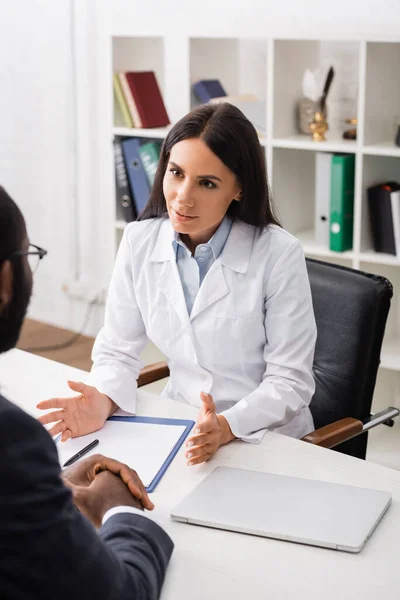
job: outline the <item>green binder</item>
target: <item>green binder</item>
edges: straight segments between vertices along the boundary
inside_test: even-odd
[[[156,142],[149,142],[142,144],[139,148],[140,157],[142,161],[143,167],[147,176],[150,186],[152,186],[154,181],[155,176],[158,164],[160,152],[160,144]]]
[[[336,154],[332,156],[331,175],[330,219],[330,247],[331,251],[342,252],[353,248],[353,230],[354,196],[355,162],[355,154]]]

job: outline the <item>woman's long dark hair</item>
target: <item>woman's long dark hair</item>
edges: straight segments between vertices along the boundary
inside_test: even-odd
[[[167,210],[163,189],[163,180],[172,147],[183,140],[194,138],[201,138],[215,155],[235,174],[242,188],[242,200],[230,203],[227,213],[233,221],[238,220],[261,228],[270,224],[280,225],[273,209],[268,183],[265,156],[255,129],[251,123],[238,108],[228,103],[204,104],[190,112],[172,127],[163,144],[153,186],[148,203],[137,220],[141,220],[164,216]]]

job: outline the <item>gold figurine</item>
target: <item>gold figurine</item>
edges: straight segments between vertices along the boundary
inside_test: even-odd
[[[316,111],[314,115],[313,121],[309,125],[310,130],[312,133],[312,137],[313,141],[326,141],[325,133],[328,129],[328,124],[324,116],[321,111]]]

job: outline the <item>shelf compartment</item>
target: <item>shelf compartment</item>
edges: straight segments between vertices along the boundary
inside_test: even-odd
[[[361,254],[360,258],[368,262],[379,264],[397,264],[399,259],[394,256],[381,253],[376,253],[372,250],[374,246],[371,233],[370,218],[369,214],[367,189],[372,186],[387,181],[400,181],[400,157],[372,155],[365,155],[363,159],[361,219]],[[366,254],[365,260],[363,254]],[[369,262],[370,257],[373,259]]]
[[[381,353],[381,363],[380,367],[384,369],[395,371],[400,371],[400,336],[392,336],[384,339],[382,348]]]
[[[393,296],[386,326],[384,339],[381,354],[381,368],[393,371],[400,371],[400,300],[399,296],[400,284],[400,271],[399,267],[386,264],[377,264],[361,261],[360,264],[360,270],[387,278],[393,284]]]
[[[396,146],[394,142],[386,141],[375,144],[366,146],[362,148],[363,155],[381,156],[396,157],[400,157],[400,147]]]
[[[354,251],[336,252],[330,250],[330,249],[319,244],[315,240],[315,233],[314,229],[308,229],[310,230],[301,231],[294,234],[297,239],[301,242],[306,256],[321,258],[322,260],[331,259],[336,259],[339,261],[346,261],[346,264],[350,264],[355,255]]]
[[[335,70],[335,74],[327,101],[328,120],[329,130],[334,136],[341,137],[342,132],[350,126],[345,124],[345,119],[357,117],[357,98],[359,78],[360,43],[352,41],[288,40],[274,40],[274,92],[273,96],[274,112],[273,138],[280,139],[294,136],[298,133],[297,120],[297,103],[303,97],[302,86],[302,79],[306,68],[314,69],[319,66],[323,73],[323,81],[332,65]]]
[[[118,37],[114,36],[112,39],[112,67],[113,73],[119,72],[140,71],[154,71],[156,78],[165,104],[166,104],[165,91],[164,54],[165,56],[164,41],[163,37]],[[118,128],[127,129],[117,104],[114,97],[114,125]]]
[[[391,140],[392,150],[396,149],[394,142],[396,131],[395,121],[400,115],[400,80],[398,75],[400,60],[400,43],[384,42],[367,42],[367,49],[365,95],[365,119],[364,146],[375,146],[380,147],[382,140]],[[390,155],[400,156],[400,152]]]
[[[360,253],[359,257],[361,261],[366,262],[373,264],[378,264],[392,266],[396,266],[400,267],[400,257],[395,256],[390,254],[382,253],[378,253],[372,250],[368,251],[364,251]]]
[[[245,105],[239,103],[239,106],[255,126],[261,138],[260,141],[263,145],[266,136],[267,110],[266,100],[267,94],[267,43],[266,39],[230,38],[191,38],[189,42],[190,54],[189,68],[190,72],[191,108],[195,108],[201,103],[192,90],[192,85],[198,81],[206,79],[215,79],[219,80],[227,95],[235,97],[244,94],[253,94],[258,100],[259,104],[256,111],[252,113],[245,110]],[[254,114],[256,121],[250,117]],[[235,104],[234,97],[231,103]]]

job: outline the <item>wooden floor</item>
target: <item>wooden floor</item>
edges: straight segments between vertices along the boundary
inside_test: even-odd
[[[70,346],[66,348],[54,350],[37,351],[33,348],[51,346],[65,342],[74,336],[73,332],[29,319],[25,319],[20,338],[17,347],[21,349],[31,351],[38,355],[78,368],[89,371],[92,365],[91,354],[94,338],[86,336],[81,336]]]

